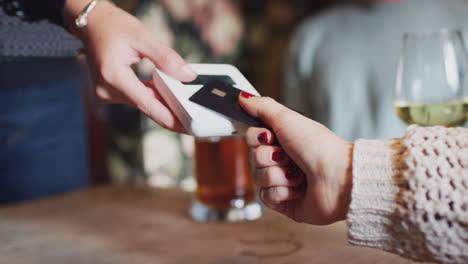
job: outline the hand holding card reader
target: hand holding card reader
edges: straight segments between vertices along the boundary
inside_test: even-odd
[[[235,134],[242,134],[250,126],[262,126],[260,122],[247,114],[241,109],[237,101],[240,92],[244,91],[254,95],[259,96],[259,94],[238,69],[231,65],[221,64],[190,64],[190,66],[198,75],[197,79],[189,83],[183,83],[170,77],[157,69],[153,76],[153,80],[160,94],[188,132],[197,137],[228,136]]]

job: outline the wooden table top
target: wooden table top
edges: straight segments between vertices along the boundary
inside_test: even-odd
[[[244,223],[198,223],[190,219],[188,213],[191,195],[177,189],[156,189],[141,187],[99,187],[79,192],[41,200],[0,207],[0,264],[5,264],[106,263],[118,264],[123,263],[141,264],[146,263],[191,264],[247,264],[266,263],[270,264],[333,263],[412,263],[395,255],[373,249],[354,247],[347,244],[346,229],[345,223],[340,223],[325,227],[317,227],[296,223],[268,209],[260,220]]]

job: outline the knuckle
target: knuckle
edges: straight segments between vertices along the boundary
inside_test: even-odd
[[[111,83],[114,81],[115,77],[115,73],[113,65],[114,64],[108,61],[103,61],[105,62],[102,62],[98,65],[99,79],[104,82],[107,83]]]
[[[127,94],[128,98],[132,105],[137,108],[146,115],[150,115],[151,101],[148,96],[146,96],[143,94]]]
[[[256,164],[260,167],[265,167],[269,165],[270,161],[269,156],[269,154],[271,151],[269,146],[260,146],[256,148],[254,155]]]
[[[99,102],[104,103],[110,103],[112,98],[111,97],[108,91],[103,87],[100,86],[96,88],[94,94],[95,92],[95,96]]]
[[[279,196],[280,192],[279,193],[278,188],[274,187],[270,189],[270,192],[269,199],[272,204],[279,204],[283,201],[281,196]]]
[[[276,168],[274,167],[268,167],[264,169],[263,178],[264,185],[269,186],[274,186],[275,184],[274,179],[274,175]]]
[[[276,100],[271,97],[263,97],[262,99],[264,104],[271,104],[276,103]]]
[[[177,54],[174,50],[170,49],[166,50],[165,50],[158,59],[158,64],[161,66],[166,67],[170,65],[175,59],[177,55]]]
[[[275,118],[272,122],[272,126],[274,129],[274,133],[277,135],[282,133],[280,132],[286,129],[287,130],[290,126],[290,113],[287,108],[282,108],[275,112],[275,115],[274,113]]]
[[[249,127],[246,132],[246,142],[249,147],[253,147],[256,146],[256,129],[252,127]]]
[[[261,167],[262,165],[262,151],[261,147],[256,147],[253,152],[254,160],[257,167]]]
[[[108,98],[108,94],[105,88],[104,88],[100,86],[98,87],[96,87],[95,92],[96,97],[99,99],[106,99]]]
[[[277,119],[282,121],[287,120],[288,120],[289,116],[289,112],[287,108],[282,108],[278,110],[275,114],[276,117],[277,115]]]
[[[282,105],[280,104],[274,99],[270,97],[262,97],[261,100],[261,104],[259,107],[259,118],[262,119],[268,119],[274,122],[278,119],[278,113],[285,109],[285,107],[281,107]]]
[[[264,188],[261,188],[259,191],[259,197],[262,202],[266,205],[269,206],[270,202],[268,199],[268,198],[267,194],[268,190]]]
[[[269,193],[268,197],[270,202],[274,204],[278,204],[282,202],[284,197],[284,193],[280,187],[272,187],[269,189]]]
[[[261,180],[263,172],[263,170],[261,169],[255,169],[254,177],[253,178],[255,185],[259,186],[260,188],[261,186]]]
[[[147,101],[143,99],[141,100],[140,101],[136,103],[137,108],[142,112],[147,115],[149,115],[149,106],[147,102],[145,102]]]
[[[169,61],[169,56],[166,54],[161,54],[157,59],[158,60],[157,62],[160,67],[162,67],[168,65]]]

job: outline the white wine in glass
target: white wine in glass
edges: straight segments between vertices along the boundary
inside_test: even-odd
[[[453,127],[454,126],[463,126],[468,118],[468,96],[466,79],[467,69],[467,60],[462,37],[459,31],[442,30],[438,32],[428,33],[404,34],[402,53],[398,67],[395,107],[399,118],[409,125],[431,126],[438,125]]]
[[[400,119],[409,125],[432,126],[436,125],[451,126],[449,127],[458,126],[463,126],[467,120],[468,104],[466,101],[452,101],[454,102],[436,103],[430,103],[412,104],[397,102],[395,105],[397,113]]]

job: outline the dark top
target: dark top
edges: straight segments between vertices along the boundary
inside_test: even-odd
[[[63,23],[63,11],[65,0],[0,0],[0,60],[35,57],[72,57],[81,46],[81,43],[64,28]]]
[[[46,19],[54,23],[58,24],[63,25],[63,12],[65,0],[44,0],[40,1],[36,0],[0,0],[0,3],[7,14],[11,16],[17,16],[26,20],[32,21],[37,20]]]

